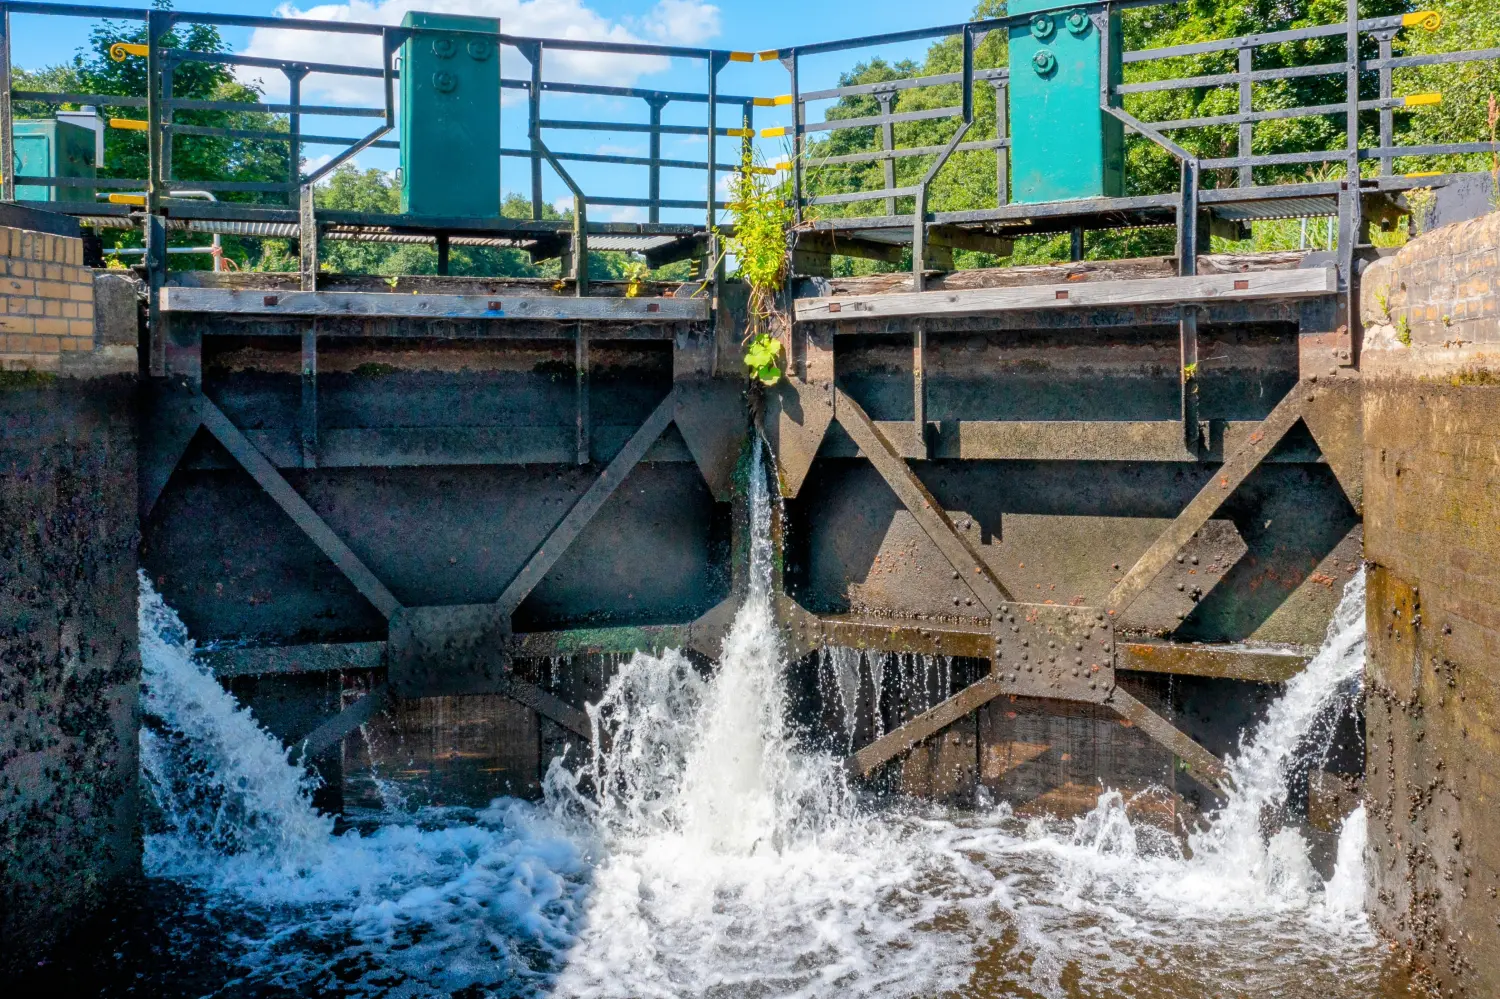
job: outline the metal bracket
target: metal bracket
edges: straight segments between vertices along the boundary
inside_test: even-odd
[[[1103,704],[1108,702],[1115,686],[1113,629],[1104,611],[1098,608],[1039,604],[1000,604],[993,619],[994,651],[991,670],[1002,694]]]

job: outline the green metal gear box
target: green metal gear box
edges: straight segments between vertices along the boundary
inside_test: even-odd
[[[38,201],[94,202],[96,192],[92,186],[22,184],[19,179],[26,177],[95,178],[95,133],[90,129],[76,124],[49,119],[13,121],[13,171],[17,180],[15,191],[17,200]]]
[[[500,135],[501,75],[498,39],[481,37],[465,32],[499,33],[499,19],[408,11],[402,22],[403,27],[446,29],[454,33],[423,33],[408,39],[402,46],[400,128],[401,212],[418,215],[492,218],[500,216]]]
[[[1055,0],[1011,0],[1008,9],[1011,14],[1037,13],[1026,22],[1009,28],[1009,79],[1012,197],[1015,203],[1043,203],[1123,194],[1124,163],[1122,123],[1101,110],[1101,39],[1087,9],[1055,10]],[[1111,64],[1118,75],[1122,38],[1118,13],[1109,14],[1107,42],[1112,52]]]

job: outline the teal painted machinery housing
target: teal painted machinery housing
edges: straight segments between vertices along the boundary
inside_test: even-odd
[[[499,19],[416,12],[408,12],[401,23],[407,27],[445,29],[454,33],[423,33],[408,40],[402,47],[400,125],[402,181],[401,212],[433,216],[494,218],[500,215],[500,53],[495,39],[476,36],[467,32],[499,33]]]
[[[1009,43],[1012,200],[1017,203],[1040,203],[1096,197],[1117,197],[1123,194],[1123,133],[1121,123],[1100,110],[1101,70],[1099,31],[1085,9],[1056,10],[1056,0],[1010,0],[1010,14],[1036,13],[1027,23],[1009,28]],[[1108,42],[1114,54],[1110,64],[1118,68],[1122,39],[1118,13],[1109,14]]]
[[[13,125],[15,193],[18,201],[45,201],[92,202],[95,197],[94,187],[88,186],[22,184],[19,179],[27,177],[95,178],[95,133],[90,129],[76,124],[49,119],[35,120],[16,120]]]

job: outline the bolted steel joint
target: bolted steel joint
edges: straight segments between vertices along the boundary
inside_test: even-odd
[[[1032,57],[1033,67],[1039,75],[1046,76],[1055,71],[1057,63],[1056,57],[1049,49],[1040,49]]]
[[[1030,21],[1030,34],[1039,41],[1045,41],[1051,38],[1055,31],[1055,24],[1051,16],[1046,14],[1038,14]]]

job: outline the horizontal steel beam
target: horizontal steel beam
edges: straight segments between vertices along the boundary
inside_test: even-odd
[[[1117,642],[1117,669],[1264,683],[1284,683],[1302,671],[1314,654],[1309,650],[1257,649],[1236,646],[1179,644],[1164,642]]]

